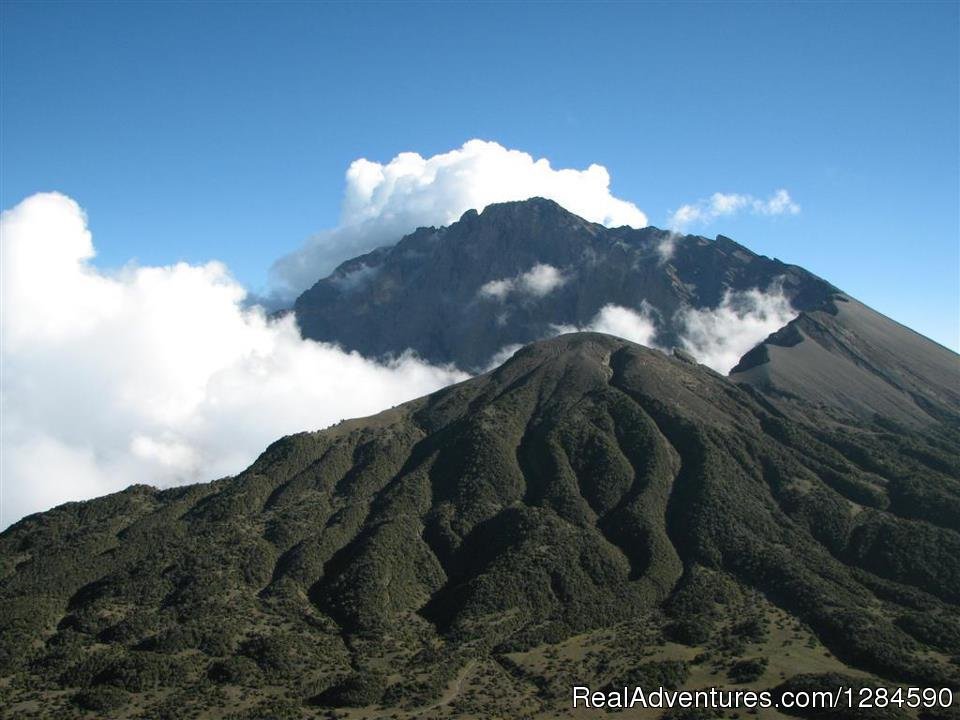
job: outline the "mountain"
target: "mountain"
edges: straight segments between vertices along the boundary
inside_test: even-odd
[[[804,312],[745,355],[731,373],[733,380],[758,386],[787,413],[794,398],[803,399],[803,413],[813,404],[837,414],[865,417],[881,416],[914,426],[921,426],[938,421],[960,424],[960,358],[954,353],[843,294],[836,294],[818,308]]]
[[[714,240],[692,235],[678,236],[656,228],[609,228],[581,219],[551,200],[538,199],[490,205],[480,213],[469,211],[447,228],[420,228],[395,244],[347,261],[296,299],[294,311],[304,337],[334,342],[368,355],[398,354],[409,348],[434,363],[454,363],[465,369],[482,369],[505,347],[523,345],[556,333],[555,327],[587,327],[604,305],[655,309],[658,322],[657,342],[666,348],[679,344],[678,309],[717,307],[728,292],[778,288],[798,310],[814,309],[837,290],[828,283],[798,267],[759,255],[721,235]],[[664,246],[672,245],[672,254],[665,260]]]
[[[572,685],[775,688],[853,685],[960,687],[960,428],[948,421],[928,421],[922,427],[852,414],[825,422],[820,408],[792,395],[784,411],[778,398],[692,362],[606,335],[580,332],[530,344],[494,371],[371,417],[280,439],[238,477],[163,491],[143,486],[27,517],[0,535],[0,712],[7,717],[279,718],[322,717],[555,717],[568,712]],[[780,382],[782,337],[767,342],[769,364],[771,382]],[[854,717],[910,717],[890,708]],[[803,323],[804,341],[826,342]],[[913,381],[887,372],[906,389]],[[770,709],[757,717],[784,717]]]
[[[736,381],[757,387],[787,413],[793,398],[803,401],[802,415],[817,406],[824,415],[870,420],[877,414],[914,426],[943,421],[960,422],[960,356],[880,314],[804,269],[759,255],[721,235],[714,240],[692,235],[681,236],[655,228],[609,228],[584,220],[549,200],[537,199],[491,205],[481,213],[470,211],[447,228],[421,228],[392,245],[346,262],[299,297],[293,307],[304,337],[336,342],[367,355],[399,354],[410,348],[429,361],[482,370],[521,345],[570,329],[587,328],[603,307],[614,305],[645,313],[656,323],[655,343],[667,348],[683,345],[686,311],[716,310],[732,294],[766,291],[786,297],[798,317],[747,354],[731,373]]]

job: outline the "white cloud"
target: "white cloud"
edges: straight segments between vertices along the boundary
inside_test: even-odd
[[[482,296],[492,298],[499,300],[503,300],[513,291],[515,284],[515,280],[511,279],[501,279],[488,282],[481,286],[479,293]]]
[[[656,347],[654,340],[657,330],[652,313],[646,305],[638,311],[618,305],[608,304],[602,308],[592,320],[588,329],[618,336],[644,346],[651,347]]]
[[[682,235],[674,230],[670,230],[664,238],[657,244],[657,252],[660,258],[659,263],[661,264],[669,260],[673,255],[677,241]]]
[[[566,283],[567,279],[558,269],[548,264],[537,263],[529,272],[523,274],[519,279],[518,287],[523,292],[538,297],[544,296]]]
[[[613,304],[604,305],[584,327],[568,324],[551,324],[551,336],[584,331],[600,332],[620,337],[651,348],[657,348],[655,341],[657,330],[655,317],[659,312],[644,300],[639,309],[633,309]]]
[[[535,297],[543,297],[565,284],[570,279],[558,269],[548,264],[538,263],[530,270],[515,277],[496,280],[485,283],[479,290],[480,296],[492,298],[502,301],[512,293],[527,295]]]
[[[426,158],[411,152],[401,153],[385,164],[362,159],[353,162],[347,172],[340,222],[336,228],[319,233],[297,250],[277,260],[270,272],[277,292],[289,299],[331,272],[338,263],[379,246],[395,242],[419,226],[446,225],[456,220],[468,209],[481,210],[490,204],[539,196],[551,199],[588,220],[610,226],[628,225],[640,228],[648,224],[646,215],[632,203],[614,197],[610,191],[610,175],[603,166],[593,164],[583,170],[553,168],[546,158],[535,159],[525,152],[508,149],[496,143],[474,139],[467,142],[460,148]]]
[[[797,315],[779,284],[774,284],[766,291],[755,289],[739,292],[727,291],[718,307],[698,309],[689,307],[678,310],[672,318],[679,335],[680,345],[698,361],[723,374],[727,374],[747,351],[792,320]],[[551,326],[552,335],[583,331],[596,331],[618,336],[644,346],[666,351],[657,341],[659,311],[644,300],[639,310],[611,304],[603,306],[586,326],[556,325]]]
[[[755,213],[766,215],[797,214],[800,212],[800,206],[793,201],[788,192],[784,189],[779,189],[771,197],[766,200],[756,200],[752,201],[752,206]]]
[[[800,206],[793,201],[786,189],[779,189],[767,199],[760,199],[748,194],[732,194],[716,193],[695,203],[681,206],[669,218],[668,225],[672,230],[681,231],[695,225],[705,225],[720,217],[729,216],[745,210],[753,214],[770,216],[786,214],[799,214]]]
[[[212,479],[239,471],[272,441],[285,434],[328,425],[340,419],[370,414],[464,378],[464,373],[429,365],[409,355],[381,364],[330,345],[302,340],[291,316],[271,323],[259,309],[244,309],[245,293],[221,264],[127,267],[115,275],[103,274],[89,263],[95,252],[82,210],[72,199],[54,193],[34,195],[1,215],[0,228],[2,247],[2,444],[0,528],[26,514],[66,501],[104,494],[137,482],[164,485]]]
[[[797,314],[780,287],[775,285],[766,292],[756,289],[740,292],[727,291],[718,307],[701,309],[688,308],[678,312],[674,319],[680,329],[682,346],[700,362],[723,374],[728,373],[745,353],[768,336],[791,321]]]
[[[364,264],[360,266],[334,278],[333,282],[345,291],[353,290],[364,285],[376,275],[378,271],[378,267],[372,267]]]
[[[483,370],[483,372],[488,372],[497,368],[511,358],[519,350],[524,346],[520,344],[509,344],[504,346],[492,356]]]

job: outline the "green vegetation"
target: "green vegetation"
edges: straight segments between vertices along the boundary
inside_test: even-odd
[[[747,683],[756,681],[762,676],[768,665],[768,659],[761,657],[759,658],[751,658],[737,661],[732,665],[728,671],[728,676],[730,680],[736,683]]]
[[[707,369],[605,336],[584,334],[532,345],[492,373],[374,417],[276,441],[244,474],[209,484],[159,491],[144,486],[26,518],[0,535],[0,705],[15,717],[219,718],[549,716],[567,701],[571,684],[589,682],[594,687],[780,683],[801,672],[853,668],[879,682],[960,687],[960,581],[960,433],[946,423],[917,432],[882,421],[851,426],[812,411],[809,420],[792,419]]]

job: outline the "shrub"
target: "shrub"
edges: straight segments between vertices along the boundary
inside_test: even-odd
[[[73,696],[72,702],[82,709],[99,713],[104,713],[118,710],[128,703],[127,693],[117,688],[106,686],[100,686],[83,690]]]
[[[728,672],[728,677],[733,681],[737,683],[745,683],[752,682],[760,678],[766,670],[768,663],[767,657],[758,657],[737,661],[731,666]]]
[[[248,657],[236,656],[212,663],[208,671],[208,677],[215,682],[242,685],[249,685],[256,684],[261,675],[258,665]]]
[[[313,699],[314,704],[338,707],[361,707],[375,704],[381,700],[386,686],[386,680],[382,674],[370,671],[363,671],[348,676],[320,695]]]
[[[703,646],[711,639],[711,631],[709,619],[701,615],[689,618],[684,618],[671,623],[665,627],[664,633],[668,640],[690,646]]]

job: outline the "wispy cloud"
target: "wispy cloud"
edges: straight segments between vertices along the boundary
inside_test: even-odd
[[[542,263],[538,263],[530,270],[514,277],[495,280],[485,283],[478,291],[481,296],[503,301],[511,294],[526,295],[536,297],[543,297],[565,284],[570,279],[554,266]]]
[[[785,189],[779,189],[765,199],[746,194],[735,194],[715,193],[709,197],[690,204],[683,205],[671,214],[668,223],[670,229],[680,232],[698,225],[706,225],[719,218],[746,212],[756,215],[773,216],[787,214],[798,214],[801,209]]]
[[[743,355],[769,335],[790,322],[797,314],[779,284],[775,283],[765,291],[758,289],[743,291],[727,291],[718,307],[701,309],[687,308],[679,311],[675,317],[675,321],[680,330],[681,345],[699,361],[724,374],[728,373],[738,362]]]
[[[727,291],[718,306],[705,308],[682,307],[673,315],[672,322],[679,336],[680,346],[700,362],[723,374],[728,373],[745,353],[768,336],[791,321],[797,314],[778,281],[765,290],[757,288],[744,291]],[[659,329],[663,322],[659,311],[644,300],[639,309],[610,304],[603,306],[586,325],[552,325],[552,335],[581,331],[594,331],[615,335],[647,347],[669,351],[658,338]]]

